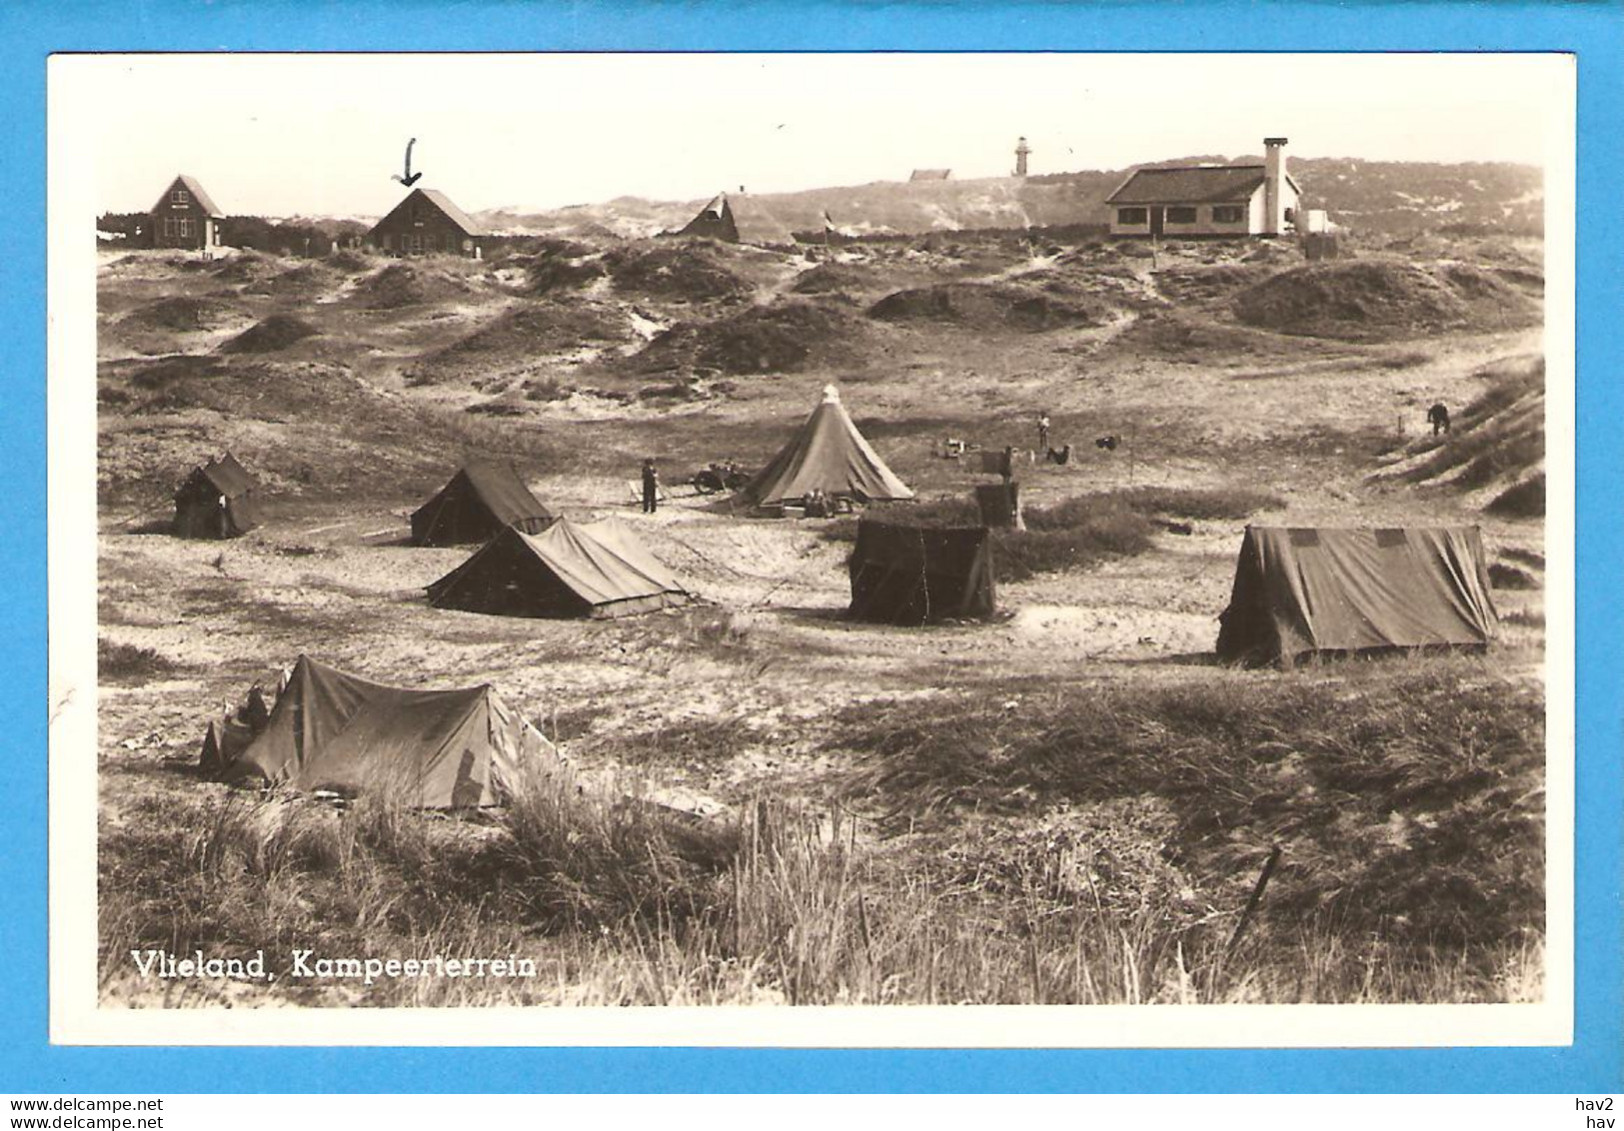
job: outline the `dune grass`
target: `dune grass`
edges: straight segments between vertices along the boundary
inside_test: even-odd
[[[534,979],[384,979],[361,991],[362,1004],[1359,1001],[1512,1000],[1538,994],[1542,954],[1541,717],[1537,697],[1466,661],[1349,665],[1345,681],[1286,675],[1165,688],[992,688],[948,702],[904,702],[838,716],[828,746],[849,756],[832,806],[815,812],[760,798],[710,821],[561,777],[530,781],[507,811],[458,818],[416,812],[390,797],[362,797],[346,809],[196,786],[134,807],[103,836],[101,921],[103,985],[131,989],[130,950],[153,946],[230,955],[264,949],[273,970],[296,947],[380,957],[522,955],[537,963]],[[1283,859],[1248,933],[1233,941],[1240,910],[1272,845]],[[258,990],[285,1000],[331,1001],[325,985],[285,981]]]

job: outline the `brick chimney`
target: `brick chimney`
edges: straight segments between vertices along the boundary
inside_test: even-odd
[[[1279,236],[1285,232],[1285,194],[1282,190],[1286,172],[1285,147],[1289,139],[1283,137],[1270,137],[1264,139],[1265,153],[1265,209],[1262,233],[1267,236]]]

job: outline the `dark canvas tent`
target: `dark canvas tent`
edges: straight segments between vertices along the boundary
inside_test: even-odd
[[[893,473],[857,429],[840,400],[836,387],[825,386],[823,400],[792,439],[742,490],[742,497],[760,506],[771,506],[787,500],[798,500],[818,489],[830,496],[850,498],[863,502],[913,499],[914,493]]]
[[[1222,615],[1217,650],[1220,658],[1233,661],[1289,663],[1304,654],[1438,646],[1485,647],[1498,631],[1498,617],[1491,598],[1479,528],[1366,529],[1247,527],[1239,557],[1230,604]]]
[[[301,656],[265,725],[253,742],[222,766],[218,775],[226,781],[289,787],[301,791],[331,791],[347,796],[386,789],[410,806],[425,808],[458,808],[502,804],[518,786],[522,767],[547,772],[558,764],[552,744],[501,700],[490,685],[446,691],[419,691],[377,684]]]
[[[903,625],[917,625],[950,618],[983,618],[992,615],[996,607],[996,589],[987,528],[933,528],[885,523],[865,517],[859,524],[856,547],[849,561],[852,598],[849,613],[858,619]]]
[[[633,532],[613,518],[585,524],[562,518],[538,536],[513,528],[505,530],[453,571],[428,587],[429,601],[437,607],[509,616],[613,618],[687,603],[689,596],[679,578],[647,550]]]
[[[255,494],[259,483],[228,451],[217,460],[212,460],[193,470],[176,491],[173,531],[179,537],[218,539],[240,536],[260,523],[259,511]]]
[[[488,461],[472,461],[464,466],[439,492],[414,512],[411,518],[413,544],[422,546],[451,545],[486,541],[507,527],[516,525],[529,532],[540,531],[553,516],[529,491],[511,464]]]

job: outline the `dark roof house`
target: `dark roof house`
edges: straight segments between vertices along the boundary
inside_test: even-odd
[[[1177,237],[1222,236],[1280,236],[1292,231],[1301,197],[1299,186],[1286,170],[1285,138],[1265,138],[1266,158],[1264,164],[1187,166],[1137,169],[1105,200],[1112,208],[1110,234]]]
[[[722,192],[708,202],[692,220],[675,234],[697,236],[728,242],[767,246],[792,245],[795,241],[788,227],[777,219],[766,206],[745,194],[731,195]]]
[[[159,248],[177,248],[193,250],[205,250],[220,244],[218,222],[223,216],[222,212],[195,178],[183,174],[176,177],[150,211],[152,246]]]
[[[485,229],[465,213],[440,190],[419,188],[414,190],[372,228],[363,239],[366,245],[387,254],[401,255],[450,254],[482,259]]]

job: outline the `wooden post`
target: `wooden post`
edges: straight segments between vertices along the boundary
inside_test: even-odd
[[[1234,951],[1260,902],[1267,884],[1283,853],[1282,847],[1275,845],[1264,865],[1246,906],[1226,948],[1226,955]]]

